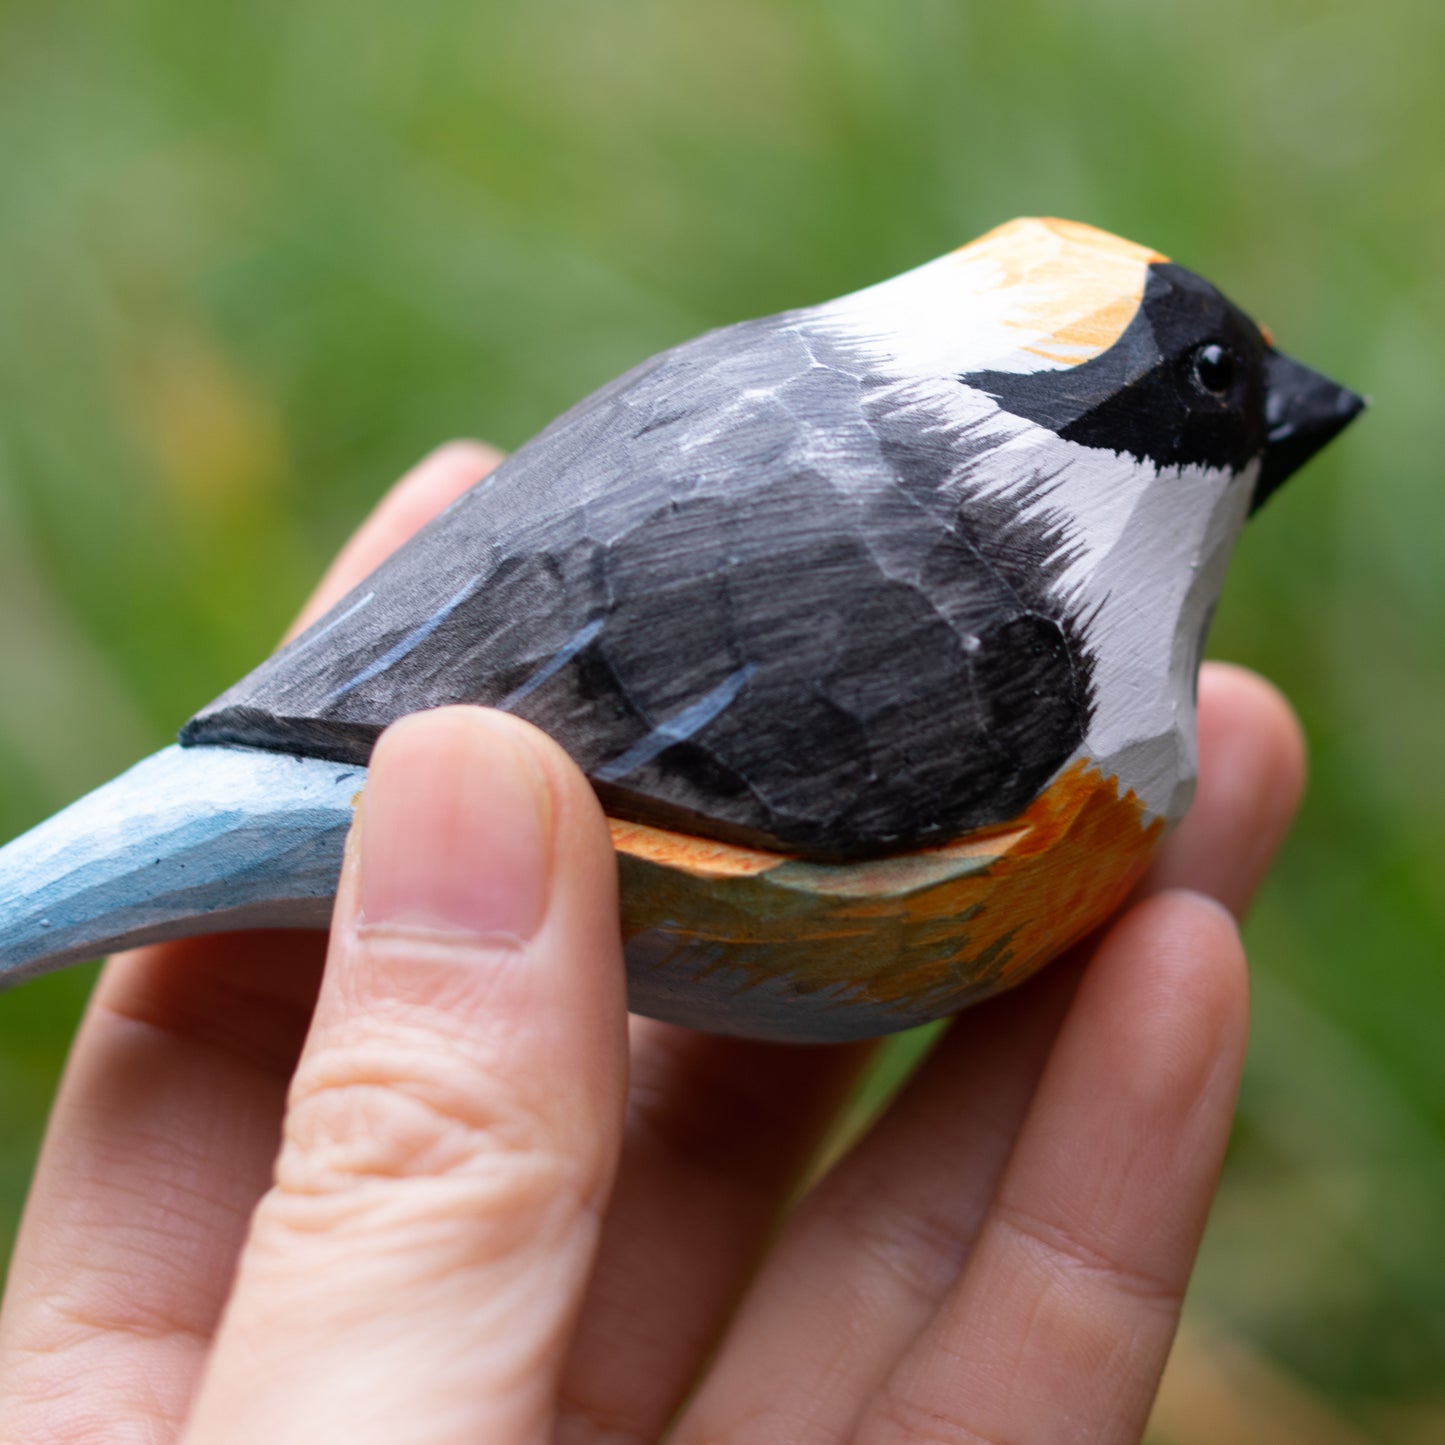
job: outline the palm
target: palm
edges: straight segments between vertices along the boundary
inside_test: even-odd
[[[676,1440],[1138,1439],[1170,1340],[1227,1134],[1245,1035],[1245,980],[1235,932],[1224,911],[1186,888],[1242,910],[1288,822],[1299,786],[1299,743],[1285,707],[1257,680],[1214,668],[1201,685],[1201,795],[1130,911],[1104,938],[1015,992],[961,1016],[870,1132],[787,1209],[869,1050],[792,1047],[716,1039],[634,1019],[625,1128],[594,1079],[574,1101],[610,1178],[606,1139],[620,1140],[620,1160],[599,1236],[581,1252],[578,1274],[507,1320],[509,1360],[531,1340],[530,1418],[565,1442],[653,1440],[675,1419]],[[32,1198],[3,1317],[0,1422],[9,1438],[153,1440],[179,1436],[204,1376],[196,1439],[247,1438],[247,1382],[293,1378],[293,1396],[326,1389],[336,1376],[306,1352],[347,1349],[344,1326],[319,1344],[294,1337],[273,1309],[266,1344],[227,1348],[247,1318],[247,1265],[225,1331],[212,1351],[253,1212],[270,1184],[287,1093],[321,978],[324,941],[308,935],[253,935],[177,944],[116,960],[106,973],[76,1047]],[[406,1314],[401,1289],[385,1380],[344,1396],[297,1400],[290,1420],[325,1419],[329,1439],[448,1439],[454,1415],[428,1404],[487,1388],[487,1337],[459,1364]],[[313,616],[480,472],[478,449],[452,448],[419,467],[356,538],[307,610]]]

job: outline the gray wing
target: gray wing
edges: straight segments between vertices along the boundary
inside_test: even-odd
[[[555,736],[590,776],[610,811],[623,816],[823,858],[858,856],[938,842],[1017,815],[1080,742],[1089,716],[1089,658],[1053,587],[1062,550],[1060,528],[960,500],[959,475],[987,464],[987,446],[870,375],[864,362],[784,316],[730,327],[655,358],[574,407],[451,507],[315,625],[188,723],[181,741],[236,743],[364,763],[380,730],[408,712],[460,701],[502,706]]]

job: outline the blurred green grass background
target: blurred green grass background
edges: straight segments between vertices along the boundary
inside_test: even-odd
[[[308,0],[116,0],[84,7],[2,0],[0,36],[0,836],[10,836],[166,741],[184,718],[267,652],[335,547],[394,476],[441,439],[471,433],[513,447],[573,400],[647,354],[712,325],[832,296],[931,257],[1016,214],[1059,214],[1117,230],[1201,270],[1274,330],[1284,348],[1375,397],[1371,414],[1266,508],[1240,547],[1210,650],[1271,674],[1299,705],[1313,748],[1313,785],[1299,829],[1250,926],[1258,1010],[1240,1125],[1191,1304],[1380,1438],[1445,1438],[1445,808],[1438,758],[1445,731],[1445,515],[1437,459],[1445,444],[1445,288],[1440,281],[1445,230],[1445,10],[1427,0],[1367,8],[1337,0],[1222,0],[1207,6],[1127,0],[861,4],[856,0],[643,0],[639,3]],[[11,1237],[61,1058],[91,978],[84,970],[34,983],[0,1000],[0,1236]]]

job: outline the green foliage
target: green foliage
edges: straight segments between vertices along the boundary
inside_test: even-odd
[[[1445,1081],[1439,1041],[1445,998],[1445,802],[1436,768],[1445,726],[1445,574],[1436,450],[1445,447],[1445,290],[1439,282],[1445,218],[1443,10],[1425,0],[1369,8],[1333,0],[1216,3],[689,0],[366,3],[362,0],[143,0],[79,7],[7,0],[0,21],[0,668],[0,837],[17,831],[143,754],[269,648],[337,543],[406,464],[447,436],[472,433],[514,446],[563,407],[637,359],[708,326],[833,295],[928,258],[1017,213],[1061,213],[1149,243],[1207,274],[1274,329],[1283,347],[1375,397],[1375,411],[1266,509],[1240,548],[1212,651],[1266,670],[1297,700],[1313,743],[1314,788],[1297,836],[1250,929],[1260,1000],[1245,1110],[1196,1297],[1323,1390],[1349,1401],[1420,1396],[1437,1385],[1445,1355],[1445,1258],[1438,1218],[1445,1177]],[[33,985],[0,1002],[0,1232],[14,1226],[42,1115],[86,982],[78,975]]]

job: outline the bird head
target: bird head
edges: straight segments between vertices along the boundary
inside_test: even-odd
[[[821,308],[860,341],[873,343],[880,364],[917,380],[950,378],[990,395],[1001,410],[1036,423],[1066,440],[1152,462],[1161,470],[1192,465],[1236,475],[1259,463],[1250,498],[1253,511],[1365,407],[1363,398],[1276,350],[1272,337],[1208,282],[1157,252],[1081,223],[1027,217],[1007,223],[934,262]]]
[[[1246,518],[1364,407],[1362,398],[1277,351],[1272,337],[1207,281],[1150,249],[1084,225],[1053,219],[1015,220],[922,267],[817,309],[826,332],[867,353],[870,363],[918,407],[948,419],[943,429],[969,441],[955,479],[961,518],[982,507],[1002,508],[1032,529],[1033,565],[1047,570],[1059,612],[1080,635],[1090,663],[1094,708],[1085,750],[1165,818],[1179,817],[1192,790],[1196,669],[1231,549]]]

